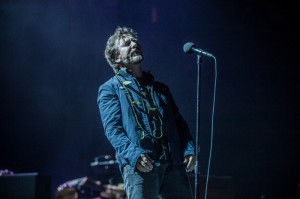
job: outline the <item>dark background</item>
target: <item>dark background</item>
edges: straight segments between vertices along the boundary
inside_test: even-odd
[[[52,179],[52,190],[65,181],[85,176],[95,176],[90,164],[96,156],[107,154],[114,155],[114,151],[104,135],[96,101],[98,87],[112,76],[113,72],[104,59],[103,52],[106,41],[118,26],[129,26],[137,31],[145,54],[144,69],[152,72],[158,80],[168,84],[183,115],[189,124],[194,138],[196,123],[196,82],[197,74],[196,55],[185,55],[182,48],[185,42],[193,42],[199,47],[215,55],[218,63],[218,71],[213,148],[210,174],[216,176],[231,176],[237,199],[251,198],[296,198],[297,189],[300,182],[299,98],[298,74],[299,58],[297,50],[299,21],[296,15],[296,4],[288,1],[283,2],[218,0],[202,1],[115,0],[23,1],[1,1],[0,14],[1,18],[0,91],[1,124],[0,129],[0,169],[10,169],[16,173],[37,172],[50,175]],[[210,143],[210,130],[214,69],[213,60],[204,57],[202,67],[201,90],[200,173],[206,174]]]

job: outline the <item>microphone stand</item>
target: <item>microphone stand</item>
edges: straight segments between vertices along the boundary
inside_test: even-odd
[[[200,172],[198,171],[199,169],[199,163],[200,145],[200,138],[199,134],[200,124],[200,96],[201,90],[200,83],[201,79],[200,78],[201,74],[202,58],[202,53],[201,53],[197,55],[197,63],[198,67],[197,80],[197,114],[196,133],[196,160],[194,173],[195,175],[195,199],[200,199]]]

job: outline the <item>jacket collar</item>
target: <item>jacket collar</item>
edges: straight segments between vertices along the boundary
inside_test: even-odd
[[[135,78],[125,69],[127,68],[121,68],[116,75],[120,75],[122,77],[126,80],[129,80]],[[154,81],[154,76],[149,72],[151,71],[145,72],[147,71],[143,71],[143,75],[142,80],[144,81],[152,84]]]
[[[134,77],[128,72],[126,68],[121,68],[116,75],[120,75],[121,76],[125,79],[130,79]]]

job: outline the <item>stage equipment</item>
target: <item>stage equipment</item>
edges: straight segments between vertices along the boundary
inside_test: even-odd
[[[124,189],[124,184],[122,184],[114,185],[108,184],[103,186],[105,190],[106,191],[101,192],[100,196],[104,197],[105,198],[123,199],[127,198],[126,197],[126,193]]]
[[[208,58],[213,58],[215,62],[215,71],[214,88],[212,112],[211,127],[211,136],[210,151],[208,165],[207,177],[205,189],[205,194],[204,199],[206,199],[207,195],[208,180],[209,180],[210,165],[212,150],[214,122],[215,97],[216,93],[217,68],[217,64],[215,56],[198,48],[196,48],[196,45],[191,42],[187,42],[183,47],[183,51],[188,54],[192,54],[194,52],[198,53],[197,54],[197,64],[198,68],[197,75],[197,109],[196,138],[196,161],[194,173],[195,173],[195,199],[199,199],[200,198],[199,193],[200,195],[200,179],[199,174],[200,176],[199,167],[200,145],[200,138],[199,134],[200,124],[200,104],[201,82],[200,84],[201,75],[202,57],[205,56],[210,57]]]
[[[60,185],[60,186],[56,189],[61,190],[65,188],[73,188],[77,190],[79,199],[80,198],[90,198],[99,196],[101,191],[103,190],[102,186],[100,181],[97,181],[85,176],[86,177],[83,177],[67,181]]]
[[[183,49],[185,53],[190,54],[194,53],[194,52],[198,54],[213,58],[215,57],[211,54],[207,52],[202,50],[203,49],[196,48],[196,45],[191,42],[187,42],[184,46]]]
[[[51,191],[51,180],[50,176],[36,173],[13,173],[15,174],[7,175],[1,175],[0,178],[0,198],[7,199],[21,199],[19,198],[26,199],[50,199]]]
[[[235,197],[235,193],[233,187],[233,180],[231,176],[210,176],[210,187],[208,191],[209,199],[234,199]],[[199,191],[200,189],[200,195],[204,195],[206,186],[205,188],[206,175],[199,175],[200,182],[200,186]],[[188,176],[191,181],[193,181],[194,177],[195,177],[193,173],[189,173]]]
[[[93,162],[90,163],[90,165],[96,176],[94,177],[102,182],[102,184],[117,184],[121,182],[122,180],[118,165],[116,160],[114,156],[108,155],[100,155],[96,157],[95,157]]]
[[[90,166],[98,173],[107,173],[110,167],[111,166],[117,164],[117,161],[110,155],[102,155],[95,157],[93,162],[90,163]]]

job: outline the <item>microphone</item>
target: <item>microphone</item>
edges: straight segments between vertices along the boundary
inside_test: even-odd
[[[183,47],[183,51],[188,54],[191,54],[195,52],[195,53],[209,57],[213,57],[215,56],[211,54],[202,50],[203,49],[196,48],[196,45],[195,44],[191,42],[186,42],[188,43],[185,43]]]

